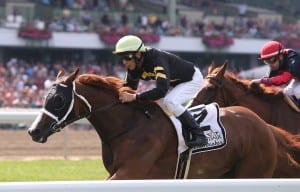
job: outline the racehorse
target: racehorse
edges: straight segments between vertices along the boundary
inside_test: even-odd
[[[191,106],[201,104],[208,104],[212,102],[217,102],[222,107],[226,107],[236,105],[247,107],[255,112],[266,121],[272,124],[281,126],[287,130],[285,131],[278,128],[272,129],[278,144],[278,163],[273,177],[294,178],[300,178],[300,140],[299,142],[300,134],[293,135],[287,131],[294,133],[299,132],[300,115],[295,112],[287,106],[287,105],[283,100],[283,93],[278,89],[269,87],[259,86],[258,84],[252,83],[248,80],[240,80],[237,76],[232,73],[226,72],[226,68],[228,64],[227,61],[222,66],[217,67],[213,64],[210,65],[207,76],[205,78],[205,85],[194,100]]]
[[[284,100],[284,94],[278,87],[268,87],[255,83],[253,83],[249,80],[241,80],[237,78],[237,76],[232,73],[225,73],[227,66],[227,61],[221,66],[216,68],[214,64],[210,65],[206,78],[206,85],[202,92],[206,94],[200,93],[194,102],[198,103],[210,103],[215,101],[222,107],[237,105],[246,107],[250,109],[260,116],[262,119],[271,124],[284,129],[293,134],[300,133],[300,117],[299,113],[293,110]]]
[[[163,110],[153,101],[139,101],[123,104],[118,99],[119,91],[130,91],[122,88],[124,81],[114,77],[105,77],[93,74],[82,74],[77,77],[79,69],[65,77],[63,70],[58,73],[56,81],[52,86],[46,96],[42,110],[28,130],[33,140],[44,144],[49,136],[59,131],[67,125],[81,118],[87,118],[96,130],[102,142],[102,156],[104,165],[109,174],[108,179],[170,179],[174,178],[178,154],[177,149],[178,141],[174,126]],[[223,148],[192,155],[188,178],[221,178],[225,177],[240,178],[271,178],[277,162],[276,152],[277,144],[269,126],[253,112],[243,107],[234,106],[220,110],[220,119],[226,130],[227,143]]]

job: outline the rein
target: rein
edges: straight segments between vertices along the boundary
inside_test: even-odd
[[[119,101],[114,101],[116,102],[110,103],[101,107],[99,107],[92,111],[90,111],[82,115],[79,115],[72,119],[67,121],[67,120],[63,122],[60,124],[56,124],[52,126],[52,131],[53,129],[55,133],[56,132],[60,131],[60,129],[61,129],[67,125],[68,125],[78,120],[85,118],[87,118],[87,119],[92,115],[97,112],[102,112],[107,110],[111,108],[120,103]]]

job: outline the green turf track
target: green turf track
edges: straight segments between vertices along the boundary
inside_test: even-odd
[[[108,175],[103,165],[101,160],[38,160],[34,161],[0,161],[0,182],[15,181],[64,181],[87,180],[104,180]]]

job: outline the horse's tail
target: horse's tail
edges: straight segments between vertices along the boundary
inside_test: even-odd
[[[298,134],[294,135],[282,129],[269,124],[270,127],[277,142],[278,147],[279,151],[279,155],[285,156],[288,158],[289,162],[296,166],[296,167],[300,167],[300,134]]]

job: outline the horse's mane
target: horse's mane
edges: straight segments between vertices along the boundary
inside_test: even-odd
[[[83,84],[91,86],[98,88],[103,88],[111,90],[116,94],[119,94],[119,92],[123,92],[126,91],[131,93],[135,92],[135,91],[128,87],[123,87],[124,81],[116,77],[110,76],[105,77],[103,76],[92,74],[83,74],[78,77],[78,81]]]
[[[116,94],[118,97],[119,93],[124,92],[135,93],[137,92],[129,87],[124,87],[124,80],[122,80],[116,77],[110,76],[104,77],[99,75],[91,74],[81,74],[77,79],[78,82],[85,85],[91,86],[97,88],[102,88],[110,90],[115,94]],[[138,104],[144,106],[142,107],[135,107],[138,109],[144,111],[144,108],[151,113],[155,113],[153,112],[158,110],[156,109],[160,109],[160,108],[157,103],[156,103],[152,101],[146,101],[144,102],[139,102]],[[166,116],[165,112],[163,114]],[[132,105],[135,106],[137,105]]]
[[[246,91],[248,91],[258,96],[263,99],[267,99],[271,97],[274,98],[282,99],[283,95],[282,90],[281,92],[279,88],[268,86],[266,86],[262,84],[257,83],[253,83],[249,80],[243,79],[239,79],[236,74],[229,72],[225,72],[224,77],[230,80],[238,86],[245,90]],[[215,73],[219,71],[221,69],[217,67],[211,72],[214,73]]]
[[[249,80],[243,79],[238,79],[238,78],[235,74],[228,72],[226,74],[225,72],[225,77],[226,77],[237,84],[242,87],[246,90],[248,90],[252,93],[262,98],[266,98],[273,97],[282,99],[283,95],[282,91],[279,91],[281,90],[275,87],[267,86],[257,83],[253,83]]]

